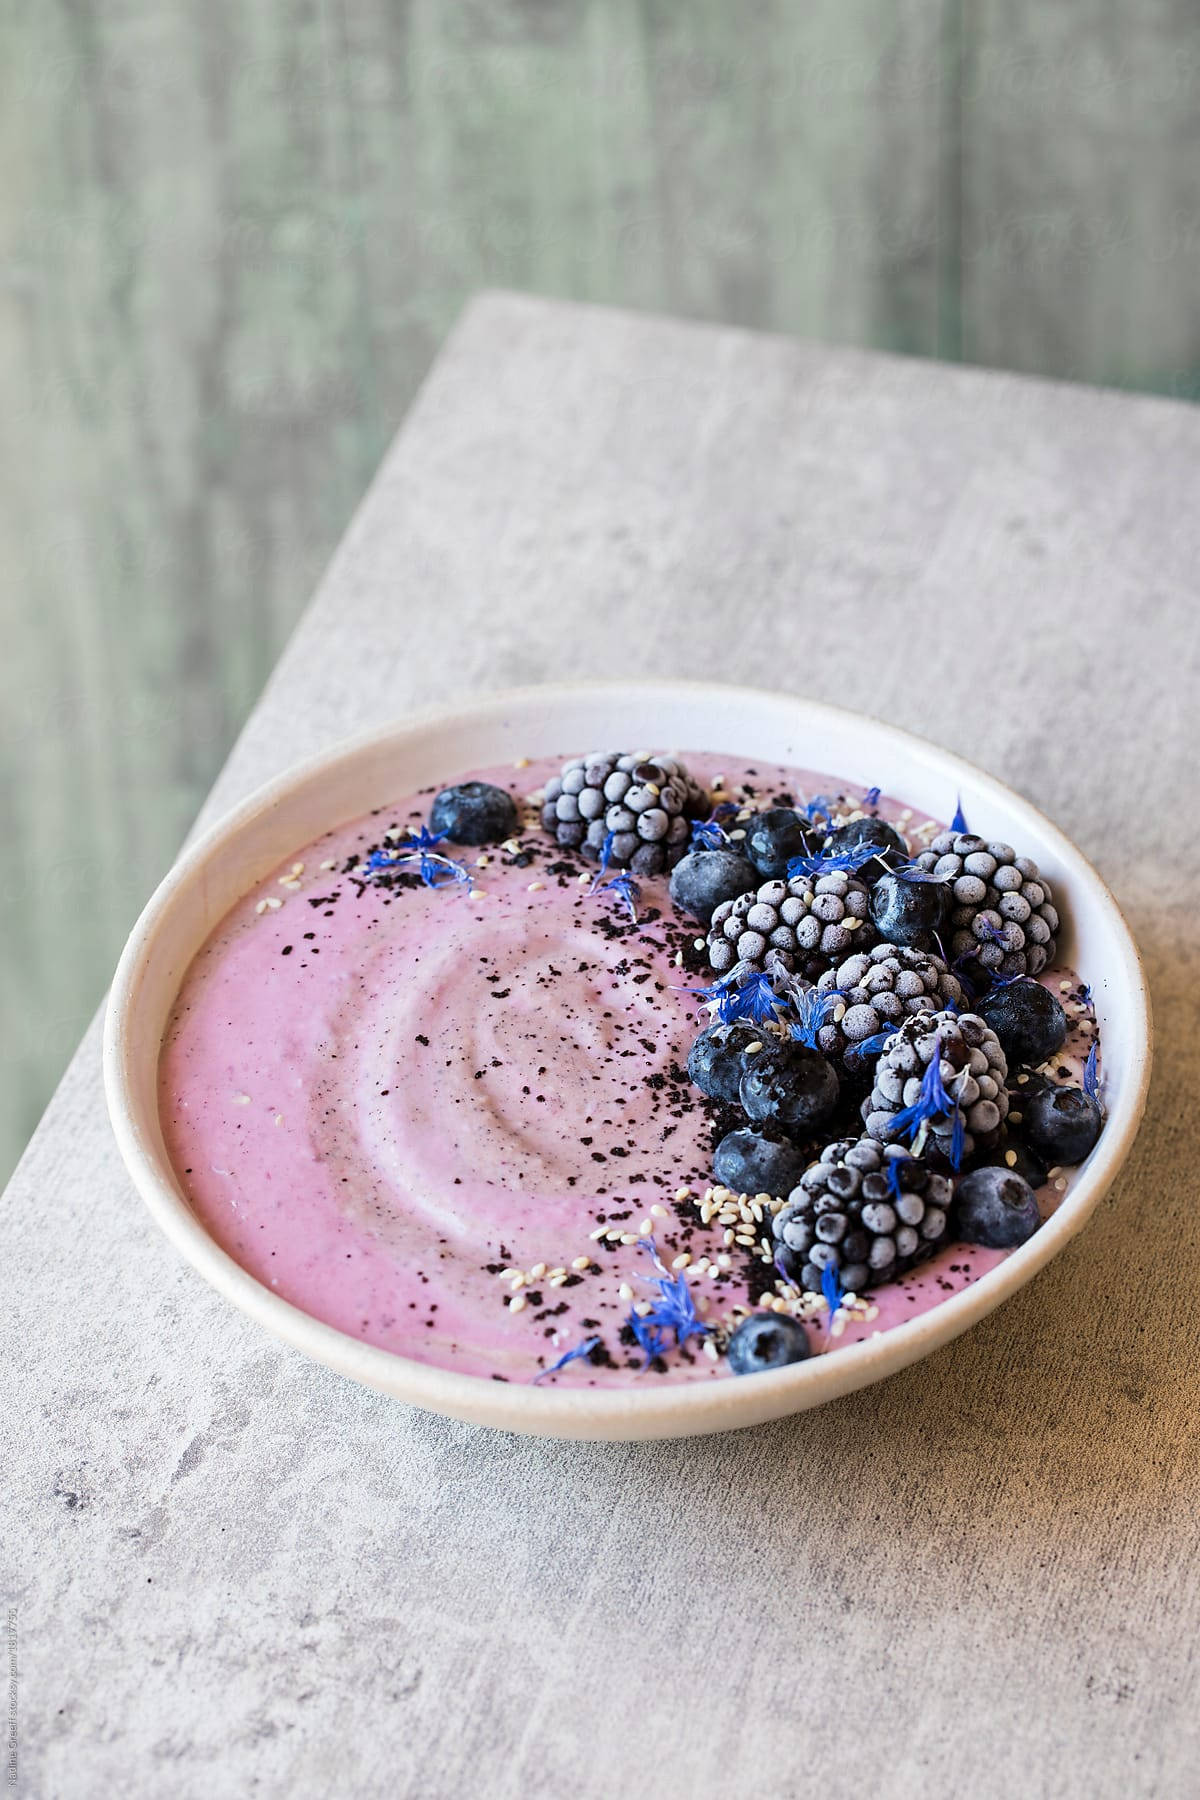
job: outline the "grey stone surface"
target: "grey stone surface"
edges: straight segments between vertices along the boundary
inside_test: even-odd
[[[1131,1165],[1087,1232],[1027,1291],[936,1358],[822,1411],[750,1433],[649,1447],[529,1443],[406,1411],[278,1348],[206,1289],[159,1236],[125,1178],[106,1126],[93,1028],[5,1197],[3,1574],[18,1644],[17,1742],[22,1796],[643,1795],[1125,1796],[1195,1794],[1200,1742],[1196,1497],[1200,1487],[1200,1243],[1195,1178],[1197,817],[1193,726],[1200,648],[1194,581],[1200,562],[1200,416],[1181,406],[498,295],[472,306],[431,376],[205,810],[208,819],[298,755],[422,703],[522,680],[642,668],[791,687],[912,725],[1001,774],[1057,818],[1113,884],[1147,955],[1161,1044],[1149,1115]]]

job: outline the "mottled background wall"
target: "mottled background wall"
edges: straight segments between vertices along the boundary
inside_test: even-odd
[[[473,289],[499,284],[1194,398],[1200,395],[1200,17],[1193,0],[974,0],[250,0],[0,0],[0,675],[3,836],[0,1175],[17,1153],[106,982],[127,926],[172,854],[448,325]]]

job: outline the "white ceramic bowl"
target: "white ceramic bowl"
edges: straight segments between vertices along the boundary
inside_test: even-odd
[[[689,1435],[751,1425],[821,1403],[895,1372],[954,1338],[1029,1280],[1083,1225],[1127,1158],[1143,1109],[1151,1062],[1149,1002],[1137,951],[1114,900],[1087,861],[1045,817],[1000,782],[923,740],[863,716],[785,695],[711,685],[673,683],[560,685],[507,693],[451,711],[429,714],[325,753],[263,787],[191,848],[158,888],[129,939],[116,974],[106,1019],[104,1080],[121,1155],[150,1210],[177,1247],[216,1288],[277,1336],[335,1370],[409,1403],[465,1420],[544,1436],[628,1440]],[[208,935],[234,902],[314,836],[397,796],[479,766],[608,743],[647,741],[814,768],[866,785],[877,780],[907,803],[948,819],[960,794],[973,831],[1016,844],[1035,858],[1062,896],[1065,927],[1059,954],[1092,985],[1102,1038],[1106,1125],[1098,1144],[1057,1211],[1027,1243],[970,1287],[888,1333],[770,1374],[665,1387],[652,1380],[600,1391],[498,1383],[421,1364],[352,1338],[316,1320],[261,1285],[217,1246],[191,1211],[168,1160],[158,1119],[155,1078],[162,1034],[185,970]]]

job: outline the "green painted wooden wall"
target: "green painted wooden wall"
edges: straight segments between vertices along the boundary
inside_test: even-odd
[[[718,0],[0,0],[0,809],[5,847],[0,1173],[17,1152],[103,989],[127,925],[170,858],[442,336],[473,289],[500,284],[1190,397],[1200,394],[1200,12],[1185,0]]]

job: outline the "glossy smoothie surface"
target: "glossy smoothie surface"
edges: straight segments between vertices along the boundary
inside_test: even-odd
[[[712,979],[695,944],[703,934],[670,906],[666,881],[642,881],[636,925],[623,901],[541,833],[528,810],[511,849],[437,846],[466,865],[474,882],[427,888],[415,873],[371,881],[351,862],[429,818],[429,792],[329,832],[270,875],[228,913],[187,972],[160,1055],[160,1112],[168,1150],[193,1210],[222,1247],[257,1279],[312,1316],[381,1348],[476,1376],[528,1381],[585,1338],[601,1337],[603,1361],[575,1361],[548,1379],[574,1385],[726,1378],[728,1367],[693,1341],[650,1372],[620,1331],[654,1267],[640,1244],[620,1242],[650,1221],[661,1257],[724,1255],[730,1266],[688,1277],[701,1319],[716,1326],[771,1287],[773,1272],[700,1221],[695,1201],[711,1183],[712,1124],[684,1069],[688,1048],[709,1017],[690,990]],[[869,1293],[875,1317],[843,1320],[837,1346],[892,1327],[935,1305],[1003,1260],[1003,1253],[951,1244],[909,1277]],[[847,792],[834,776],[683,752],[691,771],[735,798],[745,782],[760,802]],[[1058,967],[1041,978],[1066,1003],[1072,1031],[1056,1063],[1076,1078],[1092,1039],[1074,975]],[[471,771],[525,801],[560,763]],[[885,798],[877,810],[911,835],[927,818]],[[521,1308],[511,1309],[508,1269],[530,1272]],[[1063,1197],[1053,1183],[1040,1195],[1044,1215]],[[827,1321],[813,1320],[814,1349],[828,1343]]]

